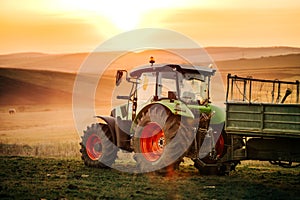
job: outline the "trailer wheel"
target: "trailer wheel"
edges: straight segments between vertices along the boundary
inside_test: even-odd
[[[138,123],[135,132],[133,142],[135,155],[134,157],[140,172],[148,172],[155,171],[164,174],[179,168],[179,165],[185,153],[193,139],[189,136],[189,132],[187,128],[181,121],[180,117],[173,114],[163,106],[158,104],[154,104],[143,112],[138,119]]]
[[[93,124],[89,127],[87,127],[87,129],[88,130],[84,131],[84,134],[82,138],[82,142],[80,143],[81,147],[80,151],[82,155],[81,157],[84,162],[86,166],[93,167],[104,168],[111,167],[111,166],[114,162],[117,156],[117,154],[118,148],[111,142],[112,136],[107,125],[105,124]]]

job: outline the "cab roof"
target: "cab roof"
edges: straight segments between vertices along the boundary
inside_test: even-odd
[[[183,74],[187,73],[191,74],[195,73],[196,74],[200,74],[206,76],[213,76],[216,70],[208,67],[198,66],[182,64],[183,65],[173,64],[154,64],[153,66],[149,65],[147,65],[141,66],[131,70],[130,72],[130,76],[139,78],[140,77],[142,73],[151,72],[166,72],[177,71]]]

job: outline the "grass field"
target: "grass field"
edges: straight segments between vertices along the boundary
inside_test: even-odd
[[[1,181],[0,193],[1,199],[156,199],[261,199],[300,199],[300,169],[285,169],[270,165],[264,162],[244,162],[234,171],[228,176],[202,176],[192,167],[188,163],[180,166],[180,170],[170,176],[166,177],[153,174],[129,174],[109,169],[98,169],[85,167],[79,159],[58,159],[31,157],[14,157],[2,156],[0,164],[1,168],[0,175],[0,183]],[[125,165],[122,163],[118,163],[114,165]]]

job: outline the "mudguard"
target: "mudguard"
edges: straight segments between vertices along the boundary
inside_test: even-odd
[[[110,116],[95,116],[95,118],[99,118],[103,120],[107,124],[112,135],[113,142],[115,145],[117,141],[116,140],[116,136],[115,127],[116,121],[115,121],[116,119]]]
[[[226,115],[225,108],[222,108],[218,106],[214,105],[210,105],[211,107],[211,111],[215,113],[214,114],[211,119],[211,124],[223,124],[225,123],[225,119]]]
[[[210,105],[211,107],[211,111],[215,113],[213,115],[210,122],[210,126],[214,131],[217,134],[215,135],[218,139],[220,135],[221,135],[224,128],[225,122],[226,112],[225,114],[225,109],[222,108],[218,106],[214,105]]]

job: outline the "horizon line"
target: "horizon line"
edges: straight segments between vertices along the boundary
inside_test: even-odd
[[[94,51],[75,51],[57,52],[53,52],[33,51],[18,51],[8,52],[4,53],[0,52],[0,56],[8,55],[23,54],[35,54],[54,55],[73,54],[81,54],[98,53],[103,53],[122,52],[135,52],[133,51],[124,50],[120,49],[121,50],[114,50]],[[300,49],[300,46],[282,46],[278,45],[276,46],[209,46],[203,47],[204,49],[215,48],[228,48],[247,49],[255,49],[274,48],[289,48]],[[166,50],[171,49],[180,49],[184,50],[191,49],[197,49],[195,48],[166,48],[164,49]],[[141,52],[149,50],[164,50],[162,49],[144,49],[146,50],[142,50]]]

